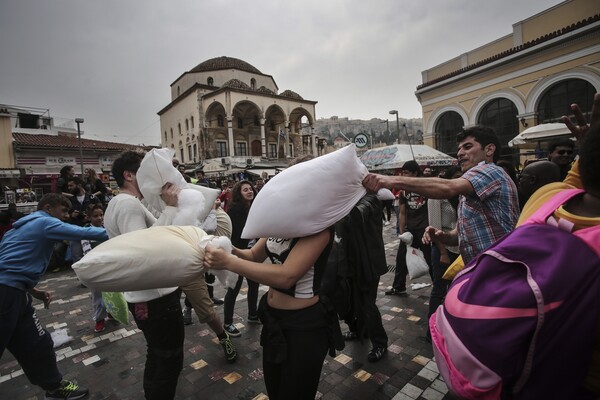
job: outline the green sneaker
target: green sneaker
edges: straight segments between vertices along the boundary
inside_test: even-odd
[[[227,361],[231,363],[235,361],[237,357],[237,353],[234,345],[228,333],[225,331],[226,336],[224,339],[220,339],[219,341],[222,346],[224,350],[225,356]]]
[[[46,400],[60,399],[67,400],[76,400],[81,399],[87,396],[89,392],[88,389],[81,388],[75,383],[71,381],[66,380],[62,380],[59,388],[55,390],[46,392],[45,397]]]

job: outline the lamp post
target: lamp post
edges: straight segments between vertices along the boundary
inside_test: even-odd
[[[408,133],[407,126],[404,122],[403,127],[405,128],[405,132],[407,137],[408,142],[411,152],[414,161],[415,160],[416,162],[415,158],[411,142],[409,134]]]
[[[397,144],[399,144],[400,130],[399,120],[398,111],[396,110],[392,110],[388,113],[396,116],[397,127],[398,137],[396,143]]]
[[[84,118],[76,118],[75,121],[77,125],[78,139],[80,157],[81,171],[81,178],[84,179],[84,170],[83,159],[82,148],[81,135],[80,124],[84,122]]]

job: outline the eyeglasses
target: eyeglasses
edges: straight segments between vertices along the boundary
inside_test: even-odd
[[[568,155],[572,155],[573,153],[573,151],[571,150],[560,150],[556,152],[559,155],[563,155],[567,154]]]

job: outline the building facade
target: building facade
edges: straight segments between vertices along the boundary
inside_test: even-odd
[[[591,111],[593,93],[600,91],[600,15],[597,0],[568,0],[531,17],[513,24],[513,32],[481,47],[460,55],[437,66],[422,72],[422,84],[418,86],[415,94],[422,106],[423,117],[424,143],[451,155],[456,155],[456,133],[463,128],[478,124],[493,127],[501,138],[503,158],[518,162],[519,151],[508,147],[508,142],[526,128],[543,123],[557,122],[562,115],[571,115],[570,104],[577,102],[586,113]]]
[[[218,163],[226,166],[243,167],[271,161],[286,161],[290,158],[306,154],[320,155],[325,149],[314,132],[315,110],[316,101],[305,100],[298,94],[290,90],[281,92],[272,76],[263,73],[245,61],[229,57],[219,57],[205,61],[183,74],[171,84],[171,102],[160,111],[161,141],[162,146],[172,148],[180,162],[192,167]]]
[[[25,107],[0,105],[0,182],[1,190],[0,197],[5,200],[4,192],[8,190],[16,193],[23,192],[34,192],[38,199],[43,194],[55,191],[61,168],[67,165],[73,166],[77,175],[87,168],[93,168],[105,183],[109,184],[113,160],[123,151],[139,149],[147,150],[150,148],[120,143],[109,142],[93,139],[79,138],[74,119],[50,117],[49,110]]]

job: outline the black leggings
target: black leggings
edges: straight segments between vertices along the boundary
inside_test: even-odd
[[[224,324],[229,325],[233,323],[234,308],[237,296],[238,295],[242,285],[244,277],[240,275],[236,284],[235,288],[227,288],[227,290],[224,301]],[[246,278],[248,285],[247,302],[248,300],[248,316],[257,316],[257,306],[259,285],[258,283]]]

